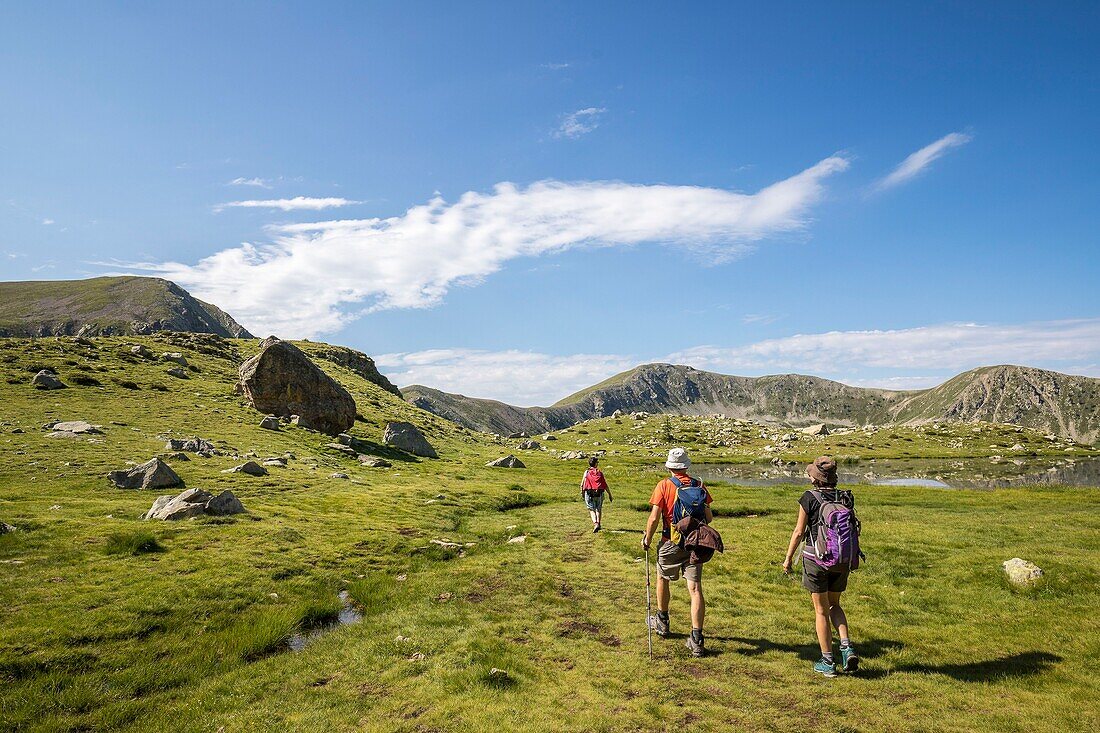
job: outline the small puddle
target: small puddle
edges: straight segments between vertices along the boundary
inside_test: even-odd
[[[352,604],[347,591],[341,591],[338,596],[344,605],[335,619],[307,630],[292,635],[287,643],[291,652],[300,652],[312,641],[342,626],[357,623],[362,620],[362,615]]]

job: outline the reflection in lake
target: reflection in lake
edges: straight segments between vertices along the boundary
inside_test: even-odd
[[[838,468],[840,483],[939,487],[950,488],[1005,488],[1015,486],[1044,484],[1100,487],[1100,458],[1069,459],[1049,458],[1010,459],[968,458],[964,459],[872,459],[840,464]],[[793,465],[762,463],[744,464],[695,464],[691,472],[705,481],[721,481],[750,486],[759,486],[807,483],[804,464]]]

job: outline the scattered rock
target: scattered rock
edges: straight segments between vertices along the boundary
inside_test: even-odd
[[[517,449],[522,450],[541,450],[541,445],[536,441],[530,439],[520,443],[517,447]]]
[[[0,522],[0,535],[7,534],[16,531],[16,528],[3,522]]]
[[[585,459],[588,457],[586,453],[579,451],[567,451],[560,454],[557,458],[564,460],[572,460]]]
[[[459,543],[441,539],[432,539],[428,542],[437,545],[445,549],[460,549],[464,546]]]
[[[215,496],[201,489],[189,489],[176,496],[161,496],[156,499],[150,509],[142,518],[148,520],[153,519],[167,521],[176,521],[206,514],[217,516],[236,514],[245,512],[244,507],[230,490]]]
[[[332,442],[325,445],[326,447],[352,457],[356,457],[360,454],[354,449],[341,443]]]
[[[507,685],[512,683],[513,679],[511,675],[505,670],[493,667],[488,674],[487,680],[490,684],[497,685]]]
[[[490,467],[519,468],[519,469],[526,468],[525,464],[513,455],[509,455],[487,463],[486,466]]]
[[[183,369],[179,367],[173,367],[166,370],[167,374],[176,378],[183,379],[189,379],[188,373]]]
[[[131,354],[140,358],[153,358],[152,353],[143,345],[136,345],[131,347],[130,352]]]
[[[1031,585],[1038,581],[1043,575],[1043,571],[1036,565],[1029,561],[1017,557],[1005,561],[1002,566],[1007,579],[1012,585],[1020,587],[1026,587]]]
[[[384,459],[372,456],[364,455],[360,455],[358,458],[360,464],[366,467],[377,468],[388,468],[392,466],[390,462]]]
[[[180,352],[169,352],[160,354],[160,359],[164,361],[170,361],[175,363],[182,367],[187,367],[188,363],[185,357]]]
[[[268,475],[267,469],[254,461],[249,460],[245,463],[241,464],[230,469],[223,470],[222,473],[244,473],[253,476],[264,476]]]
[[[285,458],[277,457],[270,457],[272,458],[267,458],[262,461],[262,466],[281,467],[287,467],[287,461]]]
[[[275,416],[266,416],[261,421],[259,425],[260,428],[276,431],[280,430],[281,427],[279,419]]]
[[[85,421],[68,421],[66,422],[55,422],[49,423],[44,427],[55,432],[48,437],[58,437],[58,434],[68,434],[73,436],[87,434],[101,434],[102,430],[95,426]]]
[[[520,535],[515,537],[510,538],[507,542],[509,544],[521,544],[526,543],[527,535]]]
[[[188,439],[169,439],[166,444],[165,450],[170,451],[184,451],[199,454],[207,457],[218,454],[215,446],[211,441],[197,437],[193,437]]]
[[[298,424],[332,435],[345,431],[355,423],[356,405],[350,393],[313,363],[302,351],[292,344],[271,336],[261,342],[259,353],[243,362],[240,367],[240,389],[253,407],[266,413],[278,415],[298,415]]]
[[[332,479],[348,479],[350,478],[348,474],[340,472],[335,472],[331,474],[330,473],[329,478]]]
[[[190,461],[190,459],[186,453],[180,452],[174,452],[170,453],[161,454],[161,458],[165,460],[186,461]]]
[[[108,475],[108,479],[120,488],[129,489],[150,489],[169,488],[181,485],[183,482],[170,466],[157,456],[147,462],[129,469],[111,471]]]
[[[67,387],[56,374],[51,371],[45,369],[38,372],[32,379],[32,386],[38,389],[45,390],[49,390],[62,389]]]
[[[390,422],[386,424],[383,436],[383,443],[418,456],[430,458],[438,458],[437,452],[425,438],[416,426],[407,422]]]
[[[802,434],[814,436],[825,436],[829,435],[829,431],[827,427],[824,423],[813,425],[804,428],[800,431]]]
[[[552,434],[547,434],[542,436],[542,440],[547,441],[554,441],[558,440],[557,436]]]

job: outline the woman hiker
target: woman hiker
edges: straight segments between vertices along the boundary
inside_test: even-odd
[[[799,500],[799,514],[783,564],[783,573],[790,574],[794,557],[802,545],[802,585],[811,595],[816,617],[816,631],[822,656],[813,666],[814,671],[828,677],[835,677],[838,670],[851,673],[858,669],[859,659],[850,641],[847,617],[841,605],[841,594],[845,591],[850,570],[859,560],[858,536],[859,524],[854,513],[854,498],[851,492],[837,489],[838,478],[835,459],[822,455],[805,469],[813,488],[804,492]],[[829,515],[837,514],[831,526],[840,529],[839,546],[834,550],[831,542],[818,541],[818,537],[825,538],[822,528],[823,511]],[[830,623],[840,636],[840,654],[839,663],[833,653]],[[821,545],[827,545],[823,554]]]
[[[605,491],[609,501],[614,501],[603,473],[598,467],[598,458],[594,457],[589,460],[589,467],[586,471],[581,483],[581,493],[593,523],[593,533],[599,532],[602,524],[602,510]]]

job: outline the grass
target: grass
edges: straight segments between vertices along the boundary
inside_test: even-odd
[[[150,553],[163,552],[165,548],[161,545],[153,533],[147,530],[116,531],[108,536],[105,550],[107,554],[117,555],[122,554],[135,556]]]
[[[256,342],[237,341],[205,353],[147,338],[96,339],[92,348],[64,340],[0,340],[0,519],[19,529],[0,538],[0,730],[248,731],[277,730],[455,731],[522,728],[530,731],[805,730],[807,720],[838,730],[1089,730],[1099,722],[1091,698],[1100,651],[1098,550],[1100,497],[1095,489],[1048,486],[986,491],[857,486],[868,563],[853,576],[844,601],[865,668],[857,678],[815,679],[808,670],[815,648],[809,599],[778,567],[797,509],[798,487],[713,486],[717,524],[728,550],[705,567],[709,658],[691,659],[680,636],[687,631],[685,587],[673,587],[673,640],[656,642],[653,661],[645,657],[644,576],[637,539],[663,444],[652,445],[664,421],[601,420],[559,434],[554,450],[608,450],[601,463],[615,492],[600,534],[593,535],[576,487],[585,462],[559,460],[549,451],[523,451],[524,471],[486,468],[485,462],[514,451],[513,442],[470,433],[414,408],[346,368],[321,364],[353,392],[362,416],[351,432],[368,446],[378,446],[386,420],[412,420],[439,450],[440,460],[394,460],[392,469],[369,469],[323,447],[332,439],[293,426],[270,432],[232,390],[238,360],[251,354]],[[234,491],[250,512],[224,524],[204,519],[151,525],[139,519],[158,493],[108,488],[105,472],[162,453],[166,437],[210,438],[225,455],[171,463],[189,487]],[[977,425],[793,440],[790,455],[814,455],[845,441],[852,454],[920,453],[989,456],[993,444],[1025,443],[1038,456],[1068,455],[1065,446],[1008,426]],[[697,461],[766,458],[758,428],[704,419],[670,418],[674,439],[687,439]],[[179,350],[201,369],[188,380],[164,379],[164,365],[124,358],[128,345],[141,342],[153,350]],[[30,365],[52,364],[63,378],[87,366],[101,383],[46,393],[30,389]],[[342,589],[364,618],[316,637],[300,654],[286,651],[291,635],[332,622]],[[1021,593],[1004,584],[999,564],[1014,555],[1035,561],[1046,573],[1042,584]],[[261,457],[289,453],[296,457],[264,478],[220,473],[249,452]],[[104,428],[89,439],[48,438],[43,423],[84,418]],[[169,551],[133,553],[151,538]],[[144,386],[136,392],[116,384],[115,378]],[[352,480],[327,479],[337,469]]]

